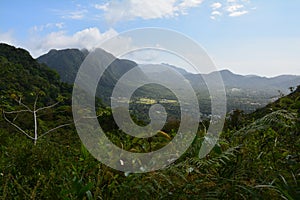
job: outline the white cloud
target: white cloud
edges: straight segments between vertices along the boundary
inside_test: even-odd
[[[106,4],[95,4],[94,7],[99,10],[107,11],[108,9],[109,3],[104,3]]]
[[[246,14],[249,13],[249,10],[255,10],[251,8],[251,0],[222,0],[224,1],[216,2],[210,5],[212,11],[211,14],[210,18],[214,20],[218,18],[217,17],[222,15],[225,16],[234,17],[238,17]],[[213,12],[216,11],[218,12]]]
[[[86,15],[88,12],[88,10],[83,8],[79,5],[77,5],[77,9],[75,10],[52,10],[54,13],[60,16],[62,17],[60,18],[67,19],[80,20],[86,17]]]
[[[249,4],[252,2],[249,0],[227,0],[228,6],[226,8],[227,13],[228,11],[228,16],[231,17],[238,17],[246,14],[249,13],[250,7],[249,9]]]
[[[196,7],[200,5],[203,1],[204,0],[184,0],[178,5],[177,9],[175,6],[175,10],[177,10],[183,14],[187,14],[187,10],[190,8]]]
[[[220,11],[221,6],[222,8],[222,4],[220,2],[216,2],[210,5],[210,6],[212,10],[210,18],[213,20],[216,20],[217,18],[217,16],[221,16],[222,14]]]
[[[199,6],[203,1],[204,0],[183,0],[179,5],[179,7],[184,8],[190,8]]]
[[[0,31],[0,43],[6,43],[12,45],[17,45],[17,41],[15,40],[13,36],[13,32],[11,31],[2,33]]]
[[[157,50],[147,49],[148,50],[135,51],[131,52],[123,57],[123,58],[127,59],[132,60],[140,64],[150,63],[155,64],[156,64],[156,61],[159,60],[158,63],[161,63],[160,57],[159,56],[164,53],[161,53],[163,52]]]
[[[71,11],[67,13],[65,13],[62,17],[62,18],[69,19],[75,19],[77,20],[82,19],[84,18],[86,13],[87,13],[87,10],[81,10],[77,11]]]
[[[248,13],[248,11],[245,10],[241,11],[232,12],[228,15],[231,17],[236,17],[244,15]]]
[[[34,57],[40,56],[42,54],[47,53],[51,49],[77,48],[86,48],[90,50],[96,47],[99,47],[100,44],[107,39],[117,35],[118,34],[115,30],[111,29],[105,32],[101,33],[98,28],[92,27],[94,28],[88,28],[77,32],[72,35],[68,35],[65,31],[52,32],[44,37],[38,37],[36,36],[29,40],[29,43],[24,45],[28,48]],[[123,40],[123,45],[125,43]]]
[[[228,12],[229,12],[228,16],[233,17],[238,17],[246,14],[250,11],[245,10],[245,6],[241,4],[234,4],[229,6],[228,6],[226,10]]]
[[[62,29],[64,27],[64,23],[62,22],[58,23],[56,23],[55,26],[56,27],[60,29]]]
[[[217,11],[214,11],[210,14],[214,16],[214,15],[221,16],[222,15],[221,12]]]
[[[231,13],[236,11],[244,7],[244,5],[238,4],[234,5],[228,6],[226,10]]]
[[[118,36],[118,31],[117,33],[114,29],[110,29],[105,32],[101,32],[97,27],[92,27],[77,32],[71,35],[64,31],[60,31],[52,32],[44,36],[39,35],[41,32],[32,32],[28,39],[24,42],[20,42],[15,39],[12,32],[6,32],[4,33],[0,32],[0,43],[6,43],[14,46],[23,48],[29,51],[31,55],[35,58],[42,55],[46,53],[52,49],[57,49],[76,48],[81,49],[85,48],[89,50],[93,50],[95,48],[101,48],[109,52],[116,52],[114,53],[124,52],[128,51],[136,47],[130,37],[122,36]],[[104,42],[109,39],[109,44]]]
[[[58,22],[60,23],[48,23],[43,25],[37,26],[37,25],[32,28],[33,31],[42,31],[46,29],[54,29],[52,28],[62,29],[64,27],[64,23],[62,22]]]
[[[210,7],[214,10],[218,9],[222,7],[222,4],[219,2],[218,2],[211,4],[211,6]]]
[[[199,6],[204,0],[152,0],[154,1],[146,0],[122,0],[118,1],[114,0],[102,5],[97,3],[94,7],[97,9],[104,11],[104,15],[107,21],[111,23],[115,23],[119,21],[126,20],[131,20],[137,18],[146,19],[154,19],[175,17],[181,14],[187,14],[187,9]]]
[[[218,16],[219,17],[222,16],[222,13],[218,11],[213,11],[212,13],[211,11],[211,16],[210,17],[212,20],[216,20]]]

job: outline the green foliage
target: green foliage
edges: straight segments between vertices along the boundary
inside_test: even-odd
[[[300,199],[300,108],[299,104],[300,94],[300,86],[293,93],[251,114],[247,114],[237,111],[228,116],[226,126],[217,145],[213,149],[204,159],[199,159],[198,154],[205,136],[205,128],[200,128],[192,144],[182,157],[166,168],[157,171],[141,174],[123,173],[112,169],[98,162],[81,143],[73,126],[58,130],[52,134],[46,135],[35,145],[23,135],[20,134],[0,116],[0,199]],[[58,81],[57,74],[47,68],[36,63],[26,51],[1,44],[0,49],[0,106],[1,110],[12,111],[20,109],[20,105],[14,100],[21,98],[27,103],[31,105],[37,92],[42,96],[38,106],[45,106],[57,101],[61,101],[55,109],[45,110],[40,114],[38,123],[42,130],[57,126],[61,121],[72,119],[71,104],[71,87]],[[143,139],[133,138],[121,132],[114,122],[111,110],[99,107],[97,113],[99,122],[112,142],[117,145],[129,151],[136,152],[149,152],[160,148],[168,143],[175,134],[180,122],[176,120],[170,121],[164,128],[163,132],[149,139]],[[31,116],[25,114],[19,116],[19,124],[29,130],[32,126]],[[96,105],[101,105],[98,99]],[[143,122],[135,120],[138,124]]]
[[[59,73],[62,81],[68,83],[72,84],[75,80],[77,72],[81,64],[84,60],[87,55],[88,52],[77,50],[79,49],[68,49],[66,50],[62,50],[58,51],[56,50],[52,50],[47,54],[42,56],[37,59],[39,63],[43,63],[55,70]]]

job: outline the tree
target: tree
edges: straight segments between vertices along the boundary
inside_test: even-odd
[[[23,103],[22,101],[22,97],[18,97],[17,95],[13,94],[10,96],[15,99],[14,100],[18,102],[18,104],[24,108],[19,110],[13,111],[2,111],[4,119],[13,126],[30,139],[34,140],[34,144],[36,144],[37,140],[42,137],[49,133],[54,131],[60,128],[71,125],[73,123],[68,123],[59,125],[41,134],[38,133],[38,125],[39,127],[38,120],[38,113],[44,110],[53,108],[54,107],[60,103],[63,99],[64,98],[60,96],[56,99],[59,100],[55,103],[51,105],[43,107],[38,108],[37,105],[39,95],[43,95],[43,91],[36,94],[36,96],[35,101],[34,101],[32,110],[29,106],[28,106]],[[20,113],[31,113],[33,117],[34,126],[33,137],[30,132],[23,129],[15,123]],[[15,114],[15,117],[11,120],[7,118],[6,114]]]

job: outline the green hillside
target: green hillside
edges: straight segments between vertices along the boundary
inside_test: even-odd
[[[42,56],[38,58],[38,62],[43,63],[50,67],[58,72],[60,76],[62,81],[68,83],[72,84],[75,80],[77,72],[80,66],[84,60],[88,53],[88,51],[86,50],[71,49],[68,49],[64,50],[53,50],[49,51],[49,53]]]
[[[41,65],[32,58],[27,51],[3,44],[0,44],[0,95],[1,99],[0,136],[0,199],[296,199],[300,199],[300,103],[300,86],[290,95],[280,98],[275,102],[251,114],[245,114],[237,110],[228,115],[224,130],[219,141],[210,154],[203,159],[199,159],[198,155],[205,133],[204,126],[206,122],[201,123],[196,138],[186,153],[174,163],[164,169],[144,174],[133,174],[120,172],[104,165],[92,157],[88,151],[81,143],[72,124],[71,101],[71,86],[60,82],[58,74],[46,66]],[[151,138],[145,139],[134,138],[121,132],[113,121],[111,111],[97,105],[97,112],[99,122],[112,142],[125,150],[133,152],[149,152],[160,148],[167,144],[176,133],[177,123],[170,123],[164,131]],[[34,125],[32,113],[13,113],[22,110],[34,110],[35,101],[37,109],[60,103],[38,113],[38,133],[44,133],[53,128],[66,123],[71,123],[38,139],[36,144],[19,130],[5,120],[4,115],[9,120],[20,127],[31,136],[34,132]]]

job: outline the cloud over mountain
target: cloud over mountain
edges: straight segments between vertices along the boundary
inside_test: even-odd
[[[96,4],[94,8],[104,11],[106,20],[110,23],[115,23],[119,21],[132,20],[136,18],[147,19],[151,19],[168,18],[175,17],[181,15],[187,14],[188,9],[199,6],[204,0],[157,0],[153,1],[143,0],[127,0],[117,1],[113,0],[105,4]]]

